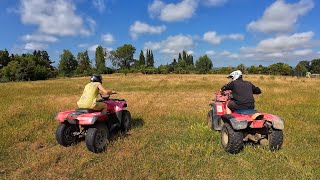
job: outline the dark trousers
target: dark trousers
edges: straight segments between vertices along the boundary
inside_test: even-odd
[[[232,100],[230,101],[229,101],[228,105],[227,105],[229,109],[233,112],[236,110],[247,109],[254,109],[255,107],[254,103],[238,104],[237,104]]]

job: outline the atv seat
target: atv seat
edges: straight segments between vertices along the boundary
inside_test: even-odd
[[[240,114],[246,114],[244,115],[251,114],[255,114],[257,111],[254,109],[243,109],[239,110],[235,110],[234,112]]]
[[[87,108],[80,108],[75,110],[77,111],[75,112],[84,113],[90,113],[97,112],[101,112],[101,110],[95,110]]]

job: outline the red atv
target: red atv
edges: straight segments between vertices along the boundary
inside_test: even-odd
[[[129,111],[123,109],[127,107],[127,102],[123,99],[113,99],[108,97],[110,96],[105,97],[101,96],[103,98],[97,101],[107,103],[108,111],[107,115],[103,115],[100,111],[96,111],[91,109],[83,109],[69,110],[57,113],[55,119],[60,122],[60,123],[56,130],[56,139],[58,143],[64,146],[68,146],[79,141],[79,139],[85,137],[86,146],[91,152],[98,153],[103,151],[106,147],[111,132],[116,129],[120,129],[124,133],[128,132],[131,128],[131,116]]]
[[[210,128],[213,130],[221,131],[221,141],[223,149],[228,152],[234,154],[239,153],[243,149],[244,143],[250,141],[255,143],[259,143],[264,146],[269,145],[270,150],[274,151],[280,149],[283,143],[283,138],[284,120],[281,118],[275,115],[264,113],[258,113],[255,109],[237,110],[231,114],[226,114],[226,107],[228,102],[232,97],[232,92],[230,91],[215,92],[215,98],[210,105],[211,109],[208,113],[207,122]]]

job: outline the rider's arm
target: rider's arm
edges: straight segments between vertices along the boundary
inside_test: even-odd
[[[233,90],[233,81],[225,85],[221,88],[221,91],[229,90]]]
[[[103,94],[108,95],[110,95],[114,92],[111,90],[107,91],[100,83],[98,86],[98,88]]]
[[[257,87],[252,84],[252,90],[253,94],[261,94],[262,93],[259,87]]]

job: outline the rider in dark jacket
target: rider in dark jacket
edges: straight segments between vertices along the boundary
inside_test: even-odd
[[[245,81],[242,78],[242,71],[238,70],[233,72],[228,76],[228,78],[232,78],[232,81],[221,88],[221,91],[227,90],[231,90],[232,91],[233,99],[229,101],[228,105],[226,106],[230,109],[227,109],[227,114],[229,114],[234,111],[238,109],[255,109],[253,93],[254,94],[261,94],[261,89],[260,91],[259,87],[254,86],[251,82]]]

